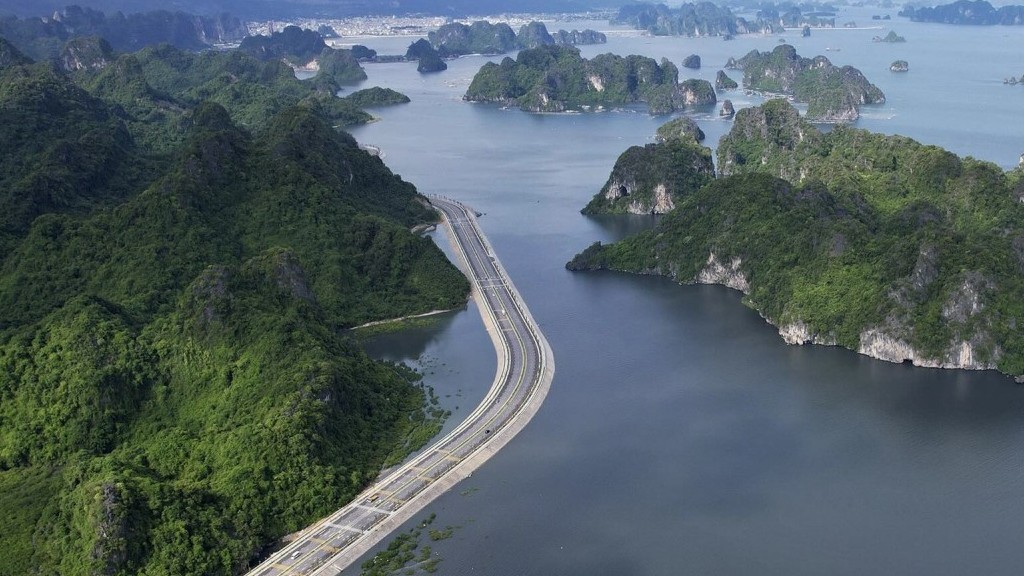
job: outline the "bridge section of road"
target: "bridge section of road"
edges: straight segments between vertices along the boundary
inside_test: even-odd
[[[468,476],[523,428],[543,402],[554,375],[554,359],[550,347],[478,225],[475,213],[460,202],[436,196],[429,199],[443,216],[453,245],[471,282],[473,295],[498,355],[496,376],[487,394],[471,414],[448,434],[393,471],[387,473],[350,503],[302,532],[296,539],[248,573],[252,576],[315,575],[335,575],[341,572],[436,498]]]

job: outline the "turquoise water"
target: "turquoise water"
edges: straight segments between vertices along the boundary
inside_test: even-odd
[[[1024,388],[997,374],[931,370],[884,363],[834,348],[785,346],[774,329],[741,304],[738,293],[720,287],[676,285],[662,279],[606,273],[570,274],[562,265],[594,240],[610,241],[650,224],[650,219],[590,219],[577,212],[601,188],[618,154],[631,145],[649,142],[662,119],[634,111],[563,115],[533,115],[460,101],[473,74],[487,58],[468,57],[451,62],[446,73],[421,77],[410,64],[368,65],[369,85],[388,86],[410,95],[412,104],[374,111],[382,120],[352,131],[360,141],[382,146],[387,164],[422,190],[462,199],[483,213],[480,223],[554,348],[558,369],[548,399],[529,427],[471,478],[427,509],[438,514],[435,524],[460,526],[450,540],[428,543],[443,559],[440,574],[583,574],[1018,575],[1024,565]],[[887,93],[887,104],[865,110],[857,126],[888,133],[900,133],[1010,168],[1024,149],[1024,88],[1001,85],[1002,77],[1020,73],[1024,29],[951,27],[913,24],[898,18],[888,24],[909,42],[899,45],[871,43],[890,28],[785,34],[803,56],[826,54],[837,64],[854,64]],[[418,363],[453,416],[450,427],[483,395],[496,367],[493,350],[472,304],[432,327],[370,342],[375,355]],[[706,63],[699,75],[710,80],[727,57],[775,47],[779,37],[740,37],[733,41],[642,37],[615,30],[608,43],[583,52],[641,53],[675,60],[697,52]],[[712,144],[731,126],[710,110],[695,114]],[[357,40],[386,54],[404,51],[407,39]],[[896,58],[910,61],[909,74],[890,74],[887,65]],[[758,97],[737,92],[727,95],[739,106],[756,104]],[[839,17],[870,26],[870,9]]]

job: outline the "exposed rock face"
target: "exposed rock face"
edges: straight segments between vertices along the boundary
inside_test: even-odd
[[[271,255],[270,269],[275,283],[280,290],[292,298],[303,300],[315,304],[315,295],[309,287],[305,272],[301,266],[297,256],[293,253],[285,250]]]
[[[738,84],[723,71],[719,70],[716,74],[715,87],[718,90],[731,90],[737,88]]]
[[[738,61],[734,57],[730,57],[725,64],[724,68],[728,70],[737,70],[741,69]]]
[[[688,79],[677,85],[674,98],[684,106],[689,106],[708,105],[715,104],[717,100],[713,87],[707,80],[695,79]]]
[[[723,262],[715,253],[711,251],[705,266],[698,274],[694,281],[699,284],[720,284],[747,294],[750,292],[750,286],[746,275],[741,269],[742,261],[739,257],[732,257],[728,263]]]
[[[736,113],[733,127],[727,135],[721,139],[717,150],[719,171],[723,176],[742,172],[765,164],[772,158],[784,156],[788,159],[791,155],[785,153],[795,151],[800,144],[813,145],[822,139],[821,133],[800,117],[798,111],[786,101],[780,99],[770,101],[759,107],[745,108]],[[783,163],[775,175],[793,182],[801,182],[801,166],[794,160]],[[757,144],[753,148],[747,144]]]
[[[722,106],[720,110],[719,115],[723,117],[731,117],[735,115],[735,110],[733,104],[730,100],[726,99],[723,102]]]
[[[699,55],[695,54],[691,54],[684,59],[682,63],[683,67],[691,69],[700,69],[701,65],[701,59]]]
[[[823,336],[815,332],[806,324],[800,320],[791,323],[779,325],[778,329],[780,335],[787,344],[794,345],[802,345],[810,343],[815,344],[832,346],[836,345],[836,340],[835,336],[831,334]]]
[[[984,306],[982,299],[984,293],[995,289],[993,283],[977,272],[968,272],[958,287],[951,293],[942,310],[942,317],[945,321],[962,323],[975,316],[983,310]]]
[[[83,37],[73,39],[66,43],[61,53],[59,60],[61,68],[68,72],[87,70],[95,71],[105,68],[114,59],[111,46],[105,39],[98,37]]]
[[[890,66],[890,72],[907,72],[909,69],[909,65],[907,61],[903,60],[895,60]]]
[[[97,533],[91,553],[92,558],[103,566],[94,574],[110,575],[121,573],[128,558],[129,512],[124,504],[120,489],[115,483],[105,482],[100,486],[95,500]]]
[[[939,358],[931,358],[923,355],[904,340],[893,336],[880,329],[867,329],[860,335],[860,345],[857,352],[878,359],[896,363],[908,362],[916,366],[938,368],[949,368],[979,370],[996,369],[996,363],[1002,352],[997,348],[989,354],[990,360],[982,360],[977,352],[977,344],[965,340],[954,344]]]
[[[714,169],[710,149],[701,146],[689,135],[683,135],[680,129],[670,129],[671,135],[662,143],[630,147],[619,157],[604,187],[583,210],[583,214],[623,213],[642,214],[664,214],[674,209],[678,199],[694,192],[714,178]]]

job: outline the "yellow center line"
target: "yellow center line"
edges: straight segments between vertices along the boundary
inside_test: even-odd
[[[485,427],[495,421],[516,397],[516,393],[525,380],[526,374],[526,365],[527,349],[522,337],[523,336],[514,330],[524,361],[520,362],[520,372],[510,393],[506,395],[499,409],[484,423]],[[416,476],[395,490],[388,492],[381,490],[376,493],[384,496],[381,500],[390,500],[399,507],[405,504],[408,500],[399,499],[394,496],[414,482],[421,476]],[[445,454],[445,458],[457,461],[461,461],[451,454],[469,443],[481,433],[478,429],[476,432],[469,435],[459,444],[449,451],[439,450],[436,452]],[[312,550],[302,555],[301,559],[308,558],[326,546],[325,542],[317,546]],[[457,242],[468,261],[469,256],[461,242]],[[282,574],[290,574],[296,568],[290,565]],[[474,251],[479,257],[479,250],[474,246]],[[513,297],[513,306],[517,307]]]

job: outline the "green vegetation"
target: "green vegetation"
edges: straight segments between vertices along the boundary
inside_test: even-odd
[[[264,62],[284,60],[295,66],[304,66],[316,60],[318,68],[313,83],[323,91],[333,94],[338,91],[338,86],[357,83],[368,78],[352,50],[330,48],[324,43],[323,38],[318,32],[288,25],[280,32],[275,32],[268,36],[250,36],[243,39],[237,51]]]
[[[860,71],[850,66],[836,67],[824,56],[818,56],[813,59],[801,58],[792,46],[784,44],[767,53],[753,50],[735,64],[744,71],[744,86],[748,89],[792,96],[796,101],[808,103],[807,117],[812,120],[832,122],[843,122],[855,120],[859,115],[859,105],[883,103],[886,98],[879,88],[868,82]]]
[[[730,90],[738,88],[738,84],[723,71],[720,70],[716,73],[715,88],[719,90]]]
[[[162,151],[172,150],[181,145],[188,127],[187,115],[190,109],[204,101],[217,102],[228,110],[234,122],[259,135],[266,130],[270,120],[280,111],[300,103],[317,108],[336,125],[343,126],[368,122],[372,117],[350,101],[334,97],[339,88],[330,81],[325,88],[321,77],[308,81],[297,80],[291,68],[280,61],[261,62],[239,51],[190,53],[165,45],[124,55],[102,70],[77,72],[76,80],[95,95],[115,105],[116,112],[126,123],[133,137],[148,147]]]
[[[890,30],[888,34],[884,37],[879,37],[877,36],[873,38],[873,42],[894,43],[901,43],[906,42],[905,38],[895,33],[895,31]]]
[[[693,140],[697,142],[701,142],[705,139],[705,135],[696,122],[691,118],[687,116],[680,116],[660,126],[656,132],[656,140],[660,142],[666,142],[674,139]]]
[[[51,64],[33,64],[0,43],[0,110],[3,251],[0,255],[0,472],[0,510],[5,518],[3,574],[232,574],[240,572],[265,545],[340,506],[372,480],[386,462],[394,462],[435,433],[446,414],[428,403],[428,392],[408,368],[372,361],[342,330],[363,322],[461,306],[469,285],[430,239],[409,231],[437,217],[413,188],[333,126],[337,107],[279,62],[260,63],[239,52],[188,54],[167,46],[123,56],[100,72],[83,69],[70,78]]]
[[[246,26],[238,19],[225,14],[212,17],[160,10],[127,14],[117,12],[109,16],[93,9],[70,5],[47,18],[18,18],[0,15],[0,35],[8,39],[24,53],[37,60],[56,60],[66,42],[77,37],[102,37],[117,51],[136,51],[146,46],[168,43],[183,49],[196,50],[210,48],[211,44],[238,41],[247,35]]]
[[[281,32],[274,32],[269,36],[255,35],[244,38],[240,44],[238,50],[262,61],[286,59],[297,65],[303,65],[317,58],[327,47],[321,35],[315,31],[303,29],[297,26],[286,26]]]
[[[678,85],[678,68],[664,58],[660,64],[653,59],[634,55],[623,57],[611,54],[601,54],[588,61],[581,57],[578,49],[567,46],[542,46],[520,52],[515,60],[506,57],[500,64],[487,63],[476,74],[464,98],[469,101],[501,103],[534,112],[558,112],[596,107],[647,103],[650,113],[665,114],[686,106],[715,103],[715,95],[710,83],[702,80],[690,80]]]
[[[318,61],[319,67],[318,72],[314,80],[317,84],[336,85],[343,85],[354,84],[367,79],[365,71],[351,50],[326,48],[319,53]]]
[[[735,16],[728,7],[721,7],[709,2],[683,3],[677,8],[670,8],[664,4],[655,4],[654,3],[631,3],[623,6],[611,21],[614,24],[626,24],[655,35],[688,36],[723,36],[750,33],[773,33],[782,28],[761,17],[751,21]]]
[[[1018,199],[1024,189],[1024,168],[1005,173],[999,167],[898,136],[886,136],[841,126],[823,134],[802,119],[788,103],[778,100],[738,112],[732,131],[718,145],[718,165],[723,177],[678,201],[675,209],[661,220],[657,228],[609,246],[593,245],[566,265],[572,269],[604,268],[666,275],[683,282],[706,281],[744,285],[729,278],[728,262],[747,285],[745,302],[778,326],[803,326],[805,333],[793,339],[834,343],[858,350],[873,331],[914,348],[914,362],[929,365],[993,367],[1011,375],[1024,375],[1024,340],[1016,327],[1024,320],[1024,210]],[[875,350],[879,355],[898,362],[906,357]],[[710,257],[726,266],[711,266]]]
[[[409,46],[405,56],[406,60],[414,61],[418,61],[418,72],[423,73],[430,73],[443,71],[447,69],[447,65],[443,60],[439,52],[426,40],[421,38]]]
[[[623,213],[652,214],[663,214],[672,210],[681,199],[699,189],[714,178],[714,167],[710,148],[702,147],[690,134],[673,134],[663,142],[629,148],[619,156],[608,180],[602,189],[581,212],[586,214]]]
[[[905,5],[897,14],[906,17],[915,22],[934,22],[958,25],[1019,25],[1024,23],[1024,6],[1018,5],[1005,5],[995,8],[986,0],[959,0],[950,4],[938,5],[934,7]]]
[[[372,87],[351,93],[344,98],[349,101],[354,105],[361,108],[396,105],[410,102],[409,97],[397,91],[388,88]]]
[[[443,25],[436,30],[429,33],[428,38],[429,42],[438,52],[442,58],[471,54],[485,54],[490,55],[506,53],[516,48],[516,34],[508,24],[502,23],[492,24],[486,21],[477,21],[469,25],[456,22]]]
[[[436,514],[432,513],[429,517],[425,518],[418,526],[398,535],[391,541],[386,549],[379,552],[372,558],[364,562],[361,568],[360,576],[389,576],[400,572],[404,574],[413,575],[420,571],[431,573],[436,572],[441,559],[436,557],[429,546],[420,546],[422,530],[429,527],[436,518]],[[450,525],[443,530],[429,530],[430,540],[435,541],[442,540],[451,536],[454,530]]]
[[[438,541],[445,540],[452,537],[454,533],[455,527],[447,526],[443,529],[433,529],[428,532],[429,536],[432,541]]]

